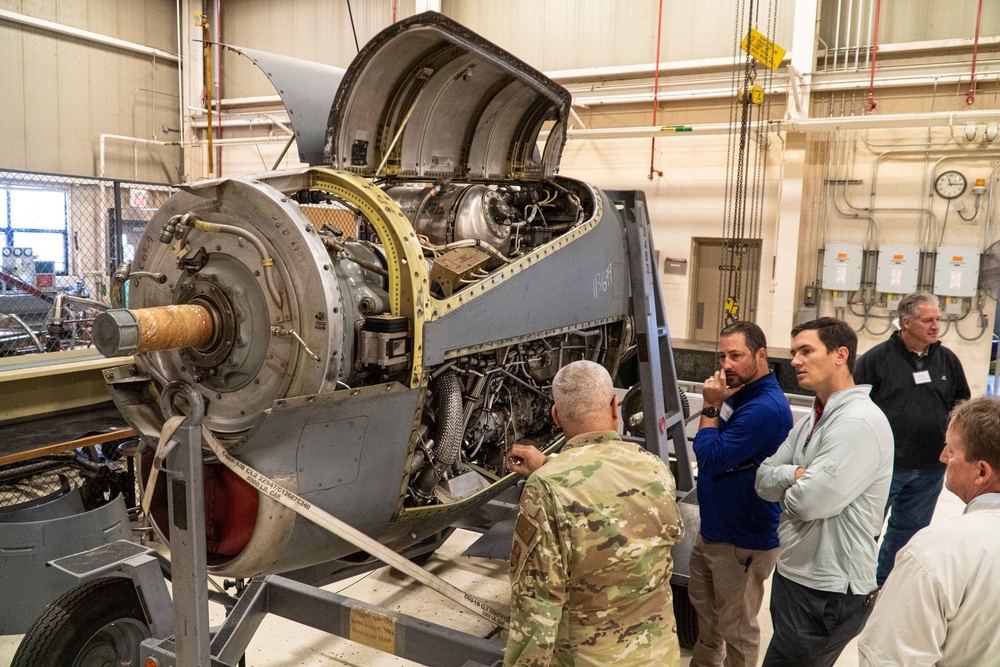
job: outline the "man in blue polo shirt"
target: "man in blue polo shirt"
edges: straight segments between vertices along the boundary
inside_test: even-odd
[[[721,370],[705,381],[703,388],[704,406],[694,447],[698,465],[698,494],[702,525],[690,558],[689,597],[698,615],[699,636],[692,655],[691,666],[756,667],[760,635],[757,619],[764,593],[764,583],[775,567],[779,544],[777,530],[780,513],[778,503],[763,501],[753,489],[758,465],[775,452],[788,435],[793,423],[790,406],[767,363],[766,337],[760,327],[750,322],[736,322],[721,330],[718,349]]]

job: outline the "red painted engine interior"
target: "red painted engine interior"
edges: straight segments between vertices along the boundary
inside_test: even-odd
[[[223,563],[238,555],[250,541],[256,523],[258,511],[258,492],[222,464],[214,463],[204,465],[204,491],[208,561],[210,565]],[[165,476],[160,474],[151,500],[150,513],[157,529],[169,543],[168,503]],[[142,457],[142,469],[143,479],[147,479],[152,455]]]

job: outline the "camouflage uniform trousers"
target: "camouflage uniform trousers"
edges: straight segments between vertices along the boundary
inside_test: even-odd
[[[511,624],[504,665],[628,666],[651,665],[677,666],[680,657],[669,582],[672,568],[670,547],[683,537],[683,526],[676,504],[674,479],[663,461],[635,445],[623,442],[614,430],[579,435],[568,442],[562,452],[529,477],[523,493],[511,553]]]

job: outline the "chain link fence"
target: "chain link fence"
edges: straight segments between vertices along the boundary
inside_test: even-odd
[[[91,346],[90,322],[107,302],[112,273],[122,261],[131,261],[144,229],[158,207],[176,190],[164,184],[0,170],[0,357],[74,349]]]
[[[138,443],[134,438],[74,450],[59,454],[37,457],[26,461],[0,466],[0,521],[4,514],[11,515],[20,511],[70,493],[78,493],[81,511],[88,511],[108,503],[119,495],[123,496],[130,514],[134,519],[139,515],[140,495],[136,472],[136,460],[134,456]]]

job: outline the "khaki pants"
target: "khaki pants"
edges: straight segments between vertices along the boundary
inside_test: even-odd
[[[775,568],[779,549],[759,551],[738,548],[734,544],[705,542],[699,534],[690,558],[689,598],[698,615],[699,636],[692,655],[691,667],[703,667],[724,665],[728,667],[756,667],[760,646],[760,633],[757,618],[763,598],[765,582]]]

